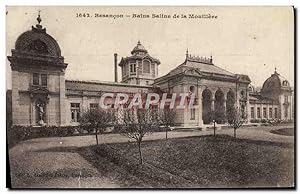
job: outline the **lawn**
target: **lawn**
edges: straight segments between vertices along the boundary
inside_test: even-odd
[[[138,164],[138,155],[136,143],[130,143],[110,144],[94,146],[83,148],[79,151],[82,156],[96,167],[101,174],[121,183],[123,187],[151,187],[168,188],[209,187],[275,187],[280,186],[289,187],[294,185],[294,152],[292,144],[278,143],[240,139],[235,139],[229,136],[203,136],[199,137],[194,137],[162,140],[150,141],[142,143],[142,150],[144,158],[144,163],[142,166]],[[85,154],[89,152],[93,152],[93,154]]]
[[[291,128],[284,128],[272,130],[269,132],[276,134],[287,136],[294,136],[294,129],[293,127]]]

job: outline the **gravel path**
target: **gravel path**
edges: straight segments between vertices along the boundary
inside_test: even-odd
[[[99,174],[96,169],[79,154],[75,150],[75,149],[95,144],[95,138],[92,134],[87,136],[59,137],[43,138],[33,139],[21,142],[17,145],[9,150],[9,155],[10,159],[12,187],[17,188],[69,188],[116,187],[120,187],[120,185],[112,180]],[[255,140],[278,142],[293,143],[294,140],[294,136],[284,136],[271,133],[269,131],[273,129],[285,128],[287,126],[279,126],[271,127],[263,126],[261,127],[245,127],[237,130],[237,137]],[[172,131],[168,133],[168,138],[175,138],[193,136],[197,136],[213,134],[213,130],[207,131],[190,131],[192,130],[184,131]],[[99,143],[111,143],[128,142],[128,138],[117,134],[107,134],[99,136]],[[145,137],[145,140],[165,139],[165,133],[163,132],[157,132]],[[233,135],[233,129],[223,129],[217,130],[217,134]],[[62,150],[58,150],[61,148],[65,148]],[[58,149],[54,151],[53,149]]]

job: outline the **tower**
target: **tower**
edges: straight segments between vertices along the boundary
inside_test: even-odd
[[[119,64],[121,68],[122,74],[122,80],[121,82],[130,84],[145,85],[149,85],[153,84],[155,78],[157,77],[158,73],[158,66],[161,62],[159,60],[150,56],[148,52],[142,44],[141,44],[139,40],[136,46],[135,46],[131,52],[132,55],[128,57],[122,58]]]
[[[65,116],[65,80],[64,76],[67,65],[64,61],[64,57],[62,57],[60,48],[57,42],[53,37],[46,33],[46,29],[40,24],[42,20],[39,12],[36,26],[32,26],[32,29],[21,34],[15,42],[15,49],[11,49],[12,55],[7,57],[10,62],[12,73],[12,125],[34,126],[55,125],[65,125],[66,121]]]
[[[278,112],[275,113],[279,119],[290,120],[294,119],[294,115],[293,110],[294,104],[293,91],[291,86],[287,79],[278,73],[275,67],[275,70],[273,74],[264,82],[262,87],[261,92],[262,97],[273,100],[275,103],[279,105],[278,108]]]

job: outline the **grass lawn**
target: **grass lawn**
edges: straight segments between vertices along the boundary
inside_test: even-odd
[[[284,128],[272,130],[269,132],[276,134],[287,136],[294,136],[294,128],[292,127],[290,128]]]
[[[205,136],[173,139],[150,141],[142,143],[142,150],[144,158],[144,165],[137,165],[139,161],[137,147],[135,143],[126,143],[101,145],[82,148],[79,152],[84,158],[94,165],[103,176],[107,176],[120,183],[125,187],[158,187],[160,188],[197,187],[275,187],[280,186],[289,187],[294,185],[294,150],[292,144],[277,143],[239,139],[235,139],[229,136]]]

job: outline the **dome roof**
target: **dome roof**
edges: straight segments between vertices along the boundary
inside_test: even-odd
[[[268,90],[277,89],[277,88],[279,89],[283,87],[289,87],[290,85],[287,79],[282,76],[278,73],[277,73],[275,69],[275,72],[265,81],[263,85],[262,90]]]
[[[15,44],[15,50],[19,52],[23,52],[35,54],[49,55],[50,56],[61,57],[61,51],[59,46],[57,42],[53,37],[46,33],[46,29],[45,28],[43,29],[41,25],[37,24],[35,28],[32,25],[32,30],[24,32],[18,38]]]
[[[11,50],[12,55],[7,57],[11,64],[12,69],[16,70],[22,68],[29,66],[33,68],[49,67],[51,65],[53,70],[55,68],[61,70],[59,71],[64,71],[68,64],[64,62],[64,58],[61,54],[60,48],[57,42],[53,37],[46,33],[46,29],[40,24],[41,21],[40,12],[37,19],[38,23],[36,26],[32,26],[32,29],[21,34],[17,39],[15,44],[15,48]]]
[[[133,50],[132,49],[131,54],[133,54],[133,55],[139,52],[142,52],[147,53],[147,51],[144,46],[140,43],[140,42],[139,40],[137,46],[135,46]]]
[[[278,95],[283,91],[289,91],[291,88],[287,79],[282,76],[278,73],[276,72],[276,68],[275,71],[264,83],[261,90],[261,95],[264,97],[269,98],[274,100],[278,100]]]
[[[59,46],[57,42],[53,37],[46,33],[46,29],[40,24],[42,20],[40,16],[40,10],[37,18],[38,24],[36,24],[36,27],[32,26],[32,30],[31,31],[27,31],[20,35],[17,40],[15,44],[15,51],[19,52],[20,53],[29,54],[40,55],[50,57],[61,57],[61,51]]]

